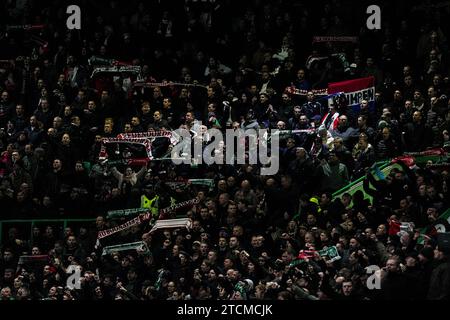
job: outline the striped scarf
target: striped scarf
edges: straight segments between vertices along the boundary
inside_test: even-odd
[[[145,242],[141,241],[137,241],[139,242],[128,243],[109,246],[105,247],[103,250],[102,255],[106,255],[115,252],[125,251],[130,250],[139,250],[143,252],[144,254],[148,254],[149,253],[149,249]]]
[[[151,234],[159,229],[180,228],[185,228],[189,230],[190,229],[192,225],[192,221],[188,218],[178,218],[180,219],[175,219],[159,220],[157,221],[150,231]]]
[[[143,222],[150,219],[152,215],[150,214],[152,213],[148,212],[144,214],[134,218],[133,219],[128,221],[121,225],[105,230],[99,231],[98,234],[97,239],[101,239],[107,237],[111,235],[125,230],[134,226],[139,225]]]
[[[102,138],[102,142],[103,144],[110,143],[118,143],[137,144],[142,145],[145,147],[147,154],[149,160],[153,159],[152,153],[151,150],[151,143],[149,139],[141,138]],[[101,154],[102,153],[106,152],[103,147],[103,149],[101,150]],[[98,157],[101,158],[101,156]]]
[[[170,213],[179,209],[194,205],[199,203],[199,199],[197,198],[195,198],[193,199],[181,202],[172,206],[170,206],[161,210],[160,211],[160,219],[164,218],[166,215]]]

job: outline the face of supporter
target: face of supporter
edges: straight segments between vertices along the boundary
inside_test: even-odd
[[[127,133],[131,133],[133,129],[131,125],[132,124],[127,123],[126,125],[125,123],[124,131]]]
[[[189,113],[186,113],[185,118],[187,123],[192,123],[190,122],[194,121],[194,118],[192,113],[191,112],[187,112]]]
[[[300,117],[299,121],[302,126],[306,126],[308,123],[308,118],[304,115],[300,116]]]
[[[153,116],[154,120],[157,121],[161,120],[161,114],[159,112],[155,112]]]
[[[153,91],[153,97],[155,98],[159,98],[161,95],[161,89],[159,87],[155,87]]]
[[[141,109],[143,114],[148,114],[150,111],[150,105],[147,103],[145,103],[143,104]],[[165,98],[164,102],[166,100]]]
[[[342,115],[339,119],[339,126],[342,127],[346,127],[348,123],[348,121],[347,117],[343,116]]]
[[[61,169],[62,165],[61,161],[57,159],[53,161],[53,169],[57,170]]]
[[[390,273],[396,273],[398,270],[398,265],[396,261],[391,259],[389,259],[386,263],[386,270]]]
[[[112,132],[112,126],[109,124],[105,124],[104,127],[104,132],[108,134]]]
[[[62,138],[62,144],[65,145],[69,145],[71,141],[70,138],[71,137],[67,134],[64,134]]]
[[[351,282],[344,282],[342,285],[342,291],[344,295],[344,296],[348,296],[351,295],[351,294],[353,290],[353,286]]]
[[[134,116],[131,120],[132,127],[133,126],[138,126],[140,123],[139,118],[135,117]]]
[[[73,236],[69,236],[67,240],[67,244],[69,247],[73,247],[76,246],[77,242],[75,237]]]
[[[106,91],[102,91],[101,95],[101,99],[104,103],[108,98],[109,100],[109,93]]]
[[[37,126],[37,121],[36,117],[32,116],[30,119],[30,126],[34,127]]]
[[[238,246],[238,241],[236,237],[231,237],[229,241],[229,247],[234,249],[235,248]]]

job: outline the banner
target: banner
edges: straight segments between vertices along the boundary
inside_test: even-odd
[[[365,199],[369,199],[372,203],[372,197],[366,193],[363,186],[363,182],[366,177],[367,176],[363,176],[354,181],[350,183],[346,186],[339,190],[333,193],[333,200],[337,198],[341,198],[344,193],[348,193],[352,195],[359,190],[364,193]],[[380,164],[379,171],[385,176],[389,175],[391,171],[395,168],[402,170],[402,166],[397,163],[392,163],[387,160],[384,164]],[[375,177],[378,181],[381,176],[380,172],[379,172],[375,172]],[[370,169],[373,170],[373,168]]]
[[[369,109],[373,112],[375,112],[375,77],[366,77],[368,78],[363,78],[333,83],[329,83],[328,88],[328,93],[331,94],[343,92],[345,96],[348,103],[347,106],[351,107],[355,112],[359,112],[360,108],[360,104],[362,100],[367,100],[369,103]],[[335,105],[337,104],[336,97],[329,99],[329,104],[334,103]]]
[[[113,219],[127,217],[135,216],[135,215],[143,213],[148,212],[148,208],[134,208],[130,209],[112,210],[111,210],[107,212],[107,216],[109,219]]]
[[[148,247],[145,242],[141,241],[136,242],[114,245],[105,247],[103,250],[102,255],[106,255],[115,252],[125,251],[130,250],[139,250],[143,252],[143,253],[148,255],[149,251]]]

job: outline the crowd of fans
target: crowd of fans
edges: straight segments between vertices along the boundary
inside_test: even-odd
[[[163,299],[173,300],[360,299],[450,299],[450,251],[433,235],[425,237],[419,232],[433,224],[449,207],[448,167],[412,166],[403,161],[382,180],[374,179],[378,161],[388,161],[405,153],[448,147],[450,117],[449,6],[400,1],[382,4],[382,30],[367,30],[364,3],[336,0],[327,3],[304,1],[246,1],[235,5],[233,1],[105,1],[82,1],[82,30],[67,30],[65,6],[49,1],[23,1],[1,3],[0,68],[0,220],[4,220],[0,256],[0,300],[140,300]],[[315,131],[282,135],[279,148],[280,170],[275,176],[262,176],[258,165],[178,165],[162,160],[131,167],[111,160],[136,157],[142,150],[134,146],[102,149],[101,138],[152,130],[195,129],[201,125],[211,128],[265,128],[287,130],[311,129]],[[199,204],[175,212],[192,220],[191,229],[168,229],[150,233],[151,226],[145,222],[97,242],[97,233],[127,221],[107,219],[108,210],[140,208],[143,195],[148,199],[158,198],[157,210],[197,197]],[[373,76],[376,82],[375,109],[364,99],[356,111],[340,98],[331,105],[314,90],[327,88],[329,82]],[[94,59],[141,66],[141,74],[118,73],[93,75]],[[62,229],[59,223],[34,224],[30,229],[9,219],[49,219],[92,218],[92,222],[75,222]],[[131,250],[102,255],[102,246],[143,241],[150,250]],[[331,194],[358,178],[363,178],[365,190],[335,198]],[[312,43],[312,36],[358,36],[357,43]],[[67,287],[68,265],[81,266],[81,288]],[[188,183],[170,189],[168,182],[183,181],[194,178],[214,179],[213,188]],[[368,266],[377,266],[382,289],[368,289]],[[320,128],[322,118],[328,113],[340,112],[336,129]],[[154,156],[164,157],[168,141],[160,137],[153,145]],[[335,246],[340,258],[331,260],[317,252]],[[43,25],[43,28],[9,28],[10,25]],[[99,161],[99,153],[107,151],[111,161]],[[333,60],[335,53],[345,53],[345,60]],[[397,228],[403,222],[413,227],[407,230]],[[285,91],[286,87],[299,89],[300,94]],[[135,80],[148,85],[133,86]]]

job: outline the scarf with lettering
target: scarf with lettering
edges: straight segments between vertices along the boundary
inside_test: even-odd
[[[148,88],[159,87],[176,86],[191,87],[197,87],[207,89],[207,86],[198,84],[192,84],[175,82],[169,81],[170,82],[165,81],[160,83],[154,82],[135,81],[134,83],[134,87],[144,87]]]
[[[126,217],[130,217],[143,213],[148,212],[148,208],[133,208],[131,209],[111,210],[107,212],[107,217],[110,219],[114,219]]]
[[[156,222],[150,231],[151,234],[159,229],[160,229],[183,228],[190,229],[192,225],[192,221],[188,218],[177,218],[179,219],[175,219],[157,220]]]
[[[96,56],[91,56],[88,60],[89,65],[96,66],[129,66],[132,64],[128,62],[125,62],[113,59],[108,59]]]
[[[139,242],[136,242],[121,244],[116,245],[108,246],[104,248],[103,249],[102,255],[105,255],[110,254],[116,252],[131,250],[139,250],[143,252],[145,254],[149,254],[150,252],[148,247],[145,242],[141,241],[137,241]]]
[[[313,43],[330,42],[350,42],[354,43],[358,42],[358,37],[352,36],[314,36],[313,39]]]
[[[94,69],[91,75],[91,79],[92,78],[98,74],[109,73],[113,74],[122,73],[130,73],[135,74],[139,76],[141,73],[141,68],[140,66],[126,65],[115,65],[117,66],[98,67]]]
[[[99,231],[98,234],[97,239],[101,239],[125,230],[134,226],[135,226],[139,225],[145,221],[150,219],[152,216],[150,212],[145,213],[128,221],[121,225],[105,230]]]
[[[145,147],[147,154],[149,160],[153,159],[152,153],[151,150],[151,143],[149,139],[141,138],[102,138],[102,144],[112,143],[116,143],[137,144],[142,145]],[[103,158],[103,153],[106,153],[106,149],[105,151],[103,147],[101,150],[101,156],[100,154],[98,159]]]
[[[177,137],[173,132],[169,131],[158,130],[158,131],[139,132],[135,133],[122,133],[117,135],[117,138],[124,139],[151,139],[158,138],[162,137],[169,138],[171,142],[171,144],[175,144],[178,143],[179,139]]]
[[[197,198],[195,198],[193,199],[181,202],[172,206],[170,206],[160,210],[160,214],[159,219],[165,219],[170,213],[180,209],[183,208],[187,207],[192,206],[199,203],[199,199]]]
[[[25,24],[23,25],[10,25],[6,26],[6,31],[21,30],[27,31],[34,30],[40,30],[44,28],[46,26],[42,24],[38,25],[35,25]]]
[[[172,190],[181,189],[185,189],[188,187],[188,183],[192,184],[193,185],[201,185],[209,187],[209,191],[213,190],[215,185],[214,179],[189,179],[187,180],[181,181],[177,181],[165,182],[165,184],[169,186]]]

